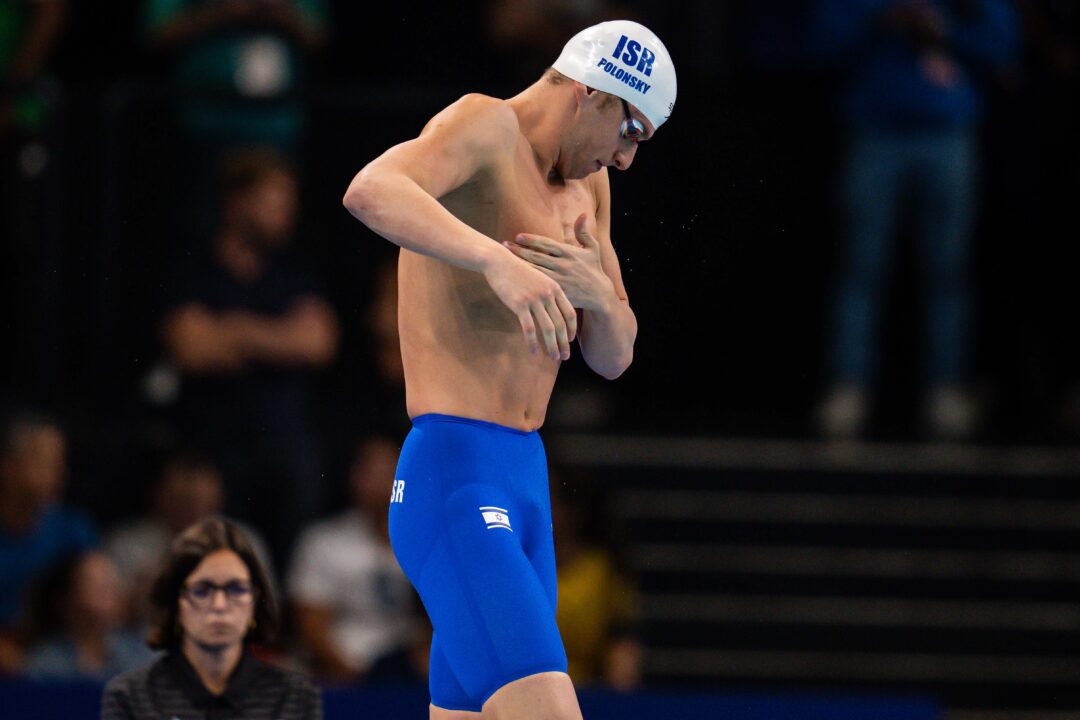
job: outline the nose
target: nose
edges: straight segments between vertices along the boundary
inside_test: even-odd
[[[222,588],[216,588],[213,593],[211,600],[211,608],[215,610],[228,610],[228,601],[225,590]]]
[[[636,154],[637,147],[637,143],[632,143],[629,148],[621,149],[616,152],[613,157],[613,163],[618,170],[627,170],[631,165]]]

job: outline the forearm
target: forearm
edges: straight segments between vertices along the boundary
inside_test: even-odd
[[[237,370],[242,364],[241,352],[235,337],[223,331],[210,314],[202,310],[180,310],[166,321],[163,330],[163,340],[171,358],[183,371],[197,374]]]
[[[467,270],[482,272],[503,253],[509,255],[509,251],[490,238],[470,227],[456,217],[415,182],[403,175],[373,172],[367,169],[358,174],[346,192],[343,203],[350,213],[377,234],[404,249],[442,261]]]
[[[237,333],[245,357],[272,364],[321,366],[330,363],[336,352],[338,335],[336,322],[330,310],[320,303],[295,310],[281,318],[264,317],[255,315],[245,315],[240,318]]]
[[[152,29],[149,38],[150,43],[156,50],[169,50],[216,29],[236,21],[237,13],[233,4],[223,3],[206,3],[184,11],[159,26]]]
[[[300,46],[309,51],[317,50],[325,41],[325,31],[323,25],[310,17],[301,9],[292,5],[277,6],[268,16],[269,23],[291,36]]]
[[[601,309],[591,309],[583,311],[579,332],[579,344],[584,358],[589,367],[605,378],[612,380],[620,376],[631,364],[633,356],[633,348],[637,333],[637,320],[627,300],[618,297],[613,294],[609,303]]]

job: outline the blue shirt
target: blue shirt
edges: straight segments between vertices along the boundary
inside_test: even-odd
[[[35,577],[64,555],[94,547],[98,544],[98,535],[91,520],[82,513],[57,505],[46,509],[36,526],[24,535],[13,535],[5,529],[0,529],[0,627],[11,627],[17,619],[26,590]]]
[[[83,678],[104,682],[121,673],[127,672],[155,659],[156,653],[147,646],[145,642],[129,632],[119,631],[110,635],[104,667],[96,671],[88,671],[80,666],[77,650],[73,642],[66,638],[57,638],[34,646],[28,651],[23,671],[31,677],[73,680]]]
[[[843,62],[849,71],[841,104],[842,114],[850,125],[908,129],[961,127],[973,124],[982,115],[983,97],[982,85],[986,75],[1010,61],[1015,53],[1017,24],[1014,12],[1005,0],[972,0],[973,10],[965,14],[955,9],[957,3],[940,0],[928,1],[945,19],[946,33],[939,50],[958,66],[959,74],[955,83],[945,86],[931,82],[923,67],[924,55],[910,39],[893,29],[883,27],[879,16],[892,4],[892,0],[820,0],[810,46],[817,56]]]

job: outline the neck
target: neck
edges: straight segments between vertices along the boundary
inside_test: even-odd
[[[99,623],[88,623],[86,624],[77,624],[72,628],[73,639],[78,655],[85,667],[96,669],[105,665],[108,649],[108,634]]]
[[[208,691],[215,695],[224,693],[229,678],[238,665],[243,653],[243,644],[239,643],[223,646],[208,646],[200,644],[185,635],[182,645],[182,652],[195,670],[199,678]]]
[[[232,275],[242,281],[252,281],[261,274],[264,264],[262,254],[250,240],[240,231],[233,229],[226,229],[219,234],[215,246],[215,255],[218,261]]]
[[[562,183],[562,178],[557,168],[562,148],[560,143],[565,130],[570,124],[576,106],[573,101],[573,88],[570,84],[554,85],[542,79],[507,101],[516,113],[521,131],[532,148],[538,171],[549,181],[556,180]]]
[[[6,494],[0,501],[0,524],[12,535],[23,535],[33,529],[38,522],[44,507],[35,498],[17,493],[12,492]]]

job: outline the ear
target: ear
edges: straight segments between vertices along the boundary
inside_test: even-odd
[[[594,102],[599,95],[598,91],[578,81],[573,81],[574,96],[579,106],[589,103]]]

